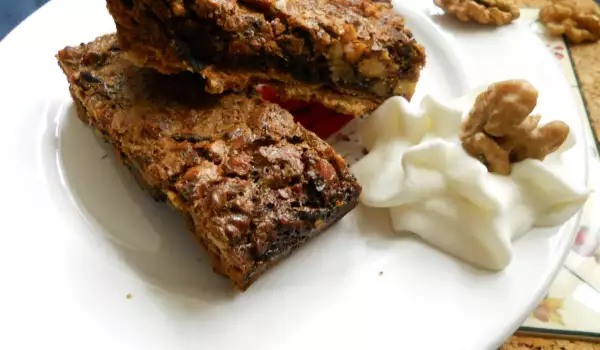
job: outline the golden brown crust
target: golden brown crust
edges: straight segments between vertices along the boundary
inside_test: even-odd
[[[344,114],[351,115],[356,117],[364,115],[376,109],[380,103],[379,101],[350,94],[343,94],[327,89],[319,89],[315,88],[309,84],[285,84],[271,83],[270,85],[278,94],[281,98],[285,100],[316,101],[329,108]]]
[[[196,0],[185,1],[173,0],[108,0],[108,7],[116,22],[120,41],[137,64],[150,66],[164,73],[171,73],[185,70],[200,72],[207,64],[263,71],[272,70],[290,74],[296,79],[305,83],[318,83],[341,92],[343,88],[359,91],[377,98],[392,96],[407,80],[415,84],[425,63],[425,49],[416,43],[410,31],[404,27],[404,22],[387,1],[375,2],[368,0]],[[403,90],[408,97],[413,92]]]
[[[343,160],[330,146],[295,122],[289,113],[277,105],[238,94],[210,95],[203,92],[203,79],[196,74],[162,75],[152,70],[137,67],[124,59],[115,35],[101,37],[87,45],[66,48],[58,53],[59,64],[67,76],[81,119],[90,124],[113,145],[123,161],[137,176],[140,183],[151,191],[156,199],[165,200],[184,214],[196,240],[210,252],[215,270],[227,275],[238,289],[245,289],[264,271],[285,257],[309,239],[323,232],[327,226],[337,221],[357,204],[360,188]]]
[[[280,97],[286,100],[315,101],[329,108],[344,114],[358,117],[373,111],[383,100],[358,91],[347,90],[340,92],[324,87],[323,84],[313,83],[304,83],[295,79],[288,74],[282,74],[271,71],[265,73],[256,71],[220,69],[214,66],[209,66],[199,71],[206,80],[207,89],[208,93],[218,94],[227,91],[246,91],[256,84],[266,83],[276,91]],[[402,95],[409,100],[412,95]],[[414,85],[408,89],[414,91]]]

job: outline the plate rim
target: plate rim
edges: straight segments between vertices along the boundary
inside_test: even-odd
[[[570,235],[561,239],[557,246],[561,247],[561,256],[554,265],[547,275],[542,284],[544,288],[538,289],[536,300],[532,300],[529,304],[531,310],[536,306],[543,297],[552,282],[558,273],[570,249],[569,248],[575,238],[577,230],[575,229]],[[0,52],[4,53],[6,47],[13,44],[20,32],[29,28],[36,21],[38,17],[43,15],[59,2],[54,0],[45,4],[39,9],[23,21],[16,27],[8,33],[0,43]],[[504,333],[500,334],[497,339],[490,343],[490,347],[499,345],[519,327],[524,319],[529,315],[529,311],[523,313],[522,319],[518,319],[513,322],[514,330],[506,329]],[[410,8],[409,13],[415,13],[420,17],[427,21],[432,22],[424,13],[415,10],[416,6],[406,4],[402,4],[397,8]],[[582,148],[585,154],[585,178],[586,186],[589,182],[589,177],[588,173],[589,167],[589,151],[586,146]],[[462,66],[464,61],[460,59],[460,55],[454,55],[459,50],[445,50],[458,58],[457,62]],[[468,83],[472,88],[471,81],[469,77],[468,70],[463,69],[466,74]],[[580,209],[576,216],[577,223],[580,222],[582,213]],[[582,132],[584,139],[579,142],[585,143],[587,136],[586,132]],[[561,71],[560,72],[565,84],[569,85]],[[579,130],[585,127],[580,121],[578,125]],[[446,41],[444,45],[450,45],[451,41]],[[441,30],[440,34],[448,36]],[[454,38],[449,37],[450,40],[454,40]],[[569,98],[574,99],[570,95]]]

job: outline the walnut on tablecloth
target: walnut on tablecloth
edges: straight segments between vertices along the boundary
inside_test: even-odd
[[[537,104],[538,92],[530,83],[524,80],[510,80],[490,85],[487,90],[478,96],[473,107],[463,125],[460,137],[465,151],[485,164],[489,171],[502,175],[509,175],[511,171],[511,163],[519,162],[528,159],[537,159],[542,160],[549,154],[557,150],[566,140],[570,130],[568,125],[561,121],[554,121],[539,127],[540,116],[530,114]]]
[[[520,17],[520,12],[519,8],[514,0],[434,0],[435,4],[446,12],[452,14],[463,22],[474,21],[484,24],[490,24],[498,26],[507,24],[515,20]]]
[[[541,9],[539,14],[540,22],[544,24],[550,33],[557,36],[564,35],[571,41],[575,43],[590,42],[594,42],[600,40],[600,16],[596,7],[582,6],[578,0],[560,0],[547,5]]]

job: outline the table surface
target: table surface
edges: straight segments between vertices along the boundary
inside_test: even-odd
[[[570,61],[575,67],[577,84],[582,93],[584,104],[587,110],[591,125],[597,140],[600,132],[600,43],[592,44],[569,46],[568,51]],[[529,337],[525,335],[517,335],[511,338],[502,346],[501,350],[532,349],[542,349],[551,350],[555,349],[590,350],[600,350],[600,345],[572,339],[573,333],[570,340],[535,337]],[[0,0],[0,39],[4,37],[26,17],[49,0]],[[571,262],[577,266],[570,266],[576,271],[571,271],[578,279],[595,278],[600,282],[600,265],[586,266],[587,261]],[[554,0],[517,0],[523,7],[538,7]],[[541,304],[538,310],[549,305],[545,300],[546,304]],[[578,0],[582,2],[592,2],[595,0]],[[597,313],[600,315],[600,308]],[[567,263],[565,268],[569,268]],[[594,276],[589,277],[590,273]]]
[[[48,1],[49,0],[0,0],[0,39],[3,38],[16,26],[30,14]]]

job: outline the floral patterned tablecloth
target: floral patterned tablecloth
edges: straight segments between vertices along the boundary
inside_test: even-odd
[[[600,159],[598,155],[597,140],[591,129],[585,100],[583,99],[578,79],[575,73],[568,46],[562,38],[553,38],[545,35],[543,28],[537,20],[539,11],[535,9],[526,9],[522,11],[522,19],[528,23],[530,28],[540,36],[561,66],[572,88],[573,94],[580,107],[579,113],[586,127],[587,141],[590,156],[589,165],[589,187],[592,191],[591,197],[584,208],[582,219],[577,236],[571,251],[546,297],[539,305],[523,325],[522,330],[531,332],[581,335],[600,338],[600,215],[600,196],[597,192],[600,187]]]

